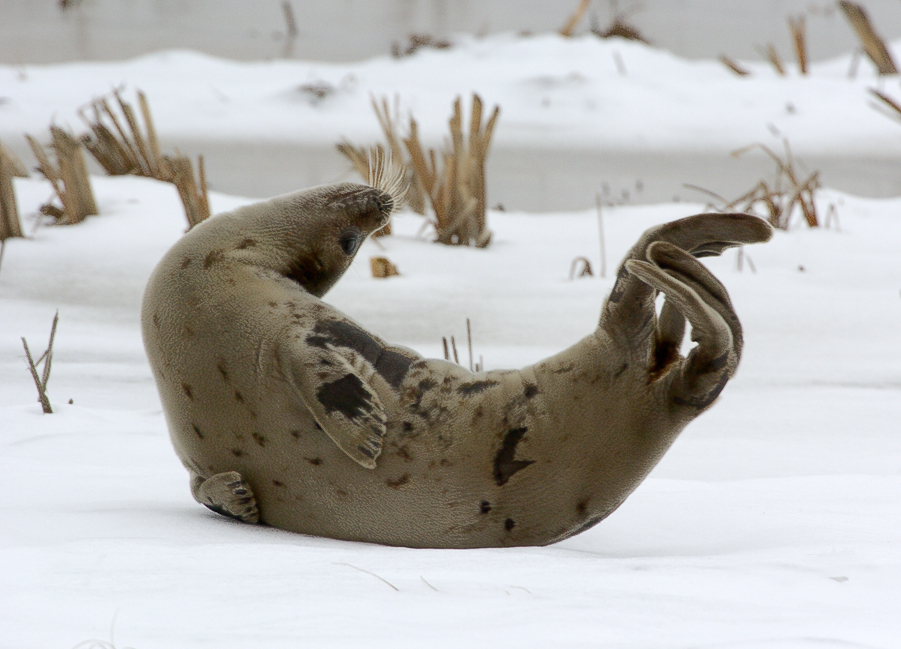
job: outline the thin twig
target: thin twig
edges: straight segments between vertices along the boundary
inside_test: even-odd
[[[43,355],[46,359],[44,362],[44,369],[42,375],[42,387],[46,392],[46,389],[49,378],[52,360],[53,350],[53,345],[59,317],[58,309],[54,316],[47,350]]]
[[[454,362],[458,364],[459,364],[459,359],[454,336],[451,336],[451,347],[453,352]]]
[[[606,256],[602,209],[602,201],[600,193],[596,193],[596,202],[598,218],[600,254],[600,266],[599,273],[601,278],[606,278]]]
[[[469,366],[470,372],[473,372],[473,357],[472,342],[470,320],[469,318],[466,319],[467,333],[467,337],[469,356]]]
[[[355,569],[359,571],[370,575],[375,577],[399,593],[399,589],[394,585],[382,577],[373,572],[358,567],[348,563],[342,562],[338,562],[334,565],[342,565],[350,567]]]
[[[23,336],[21,339],[25,350],[28,364],[31,373],[39,394],[39,401],[42,405],[42,409],[45,414],[52,414],[52,408],[48,398],[42,386],[41,380],[37,373],[37,369],[29,350],[26,339]]]
[[[441,592],[431,584],[422,576],[421,575],[421,580],[430,588],[434,591],[437,592]]]

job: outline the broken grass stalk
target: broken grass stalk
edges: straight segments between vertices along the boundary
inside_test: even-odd
[[[38,401],[42,404],[42,409],[45,414],[52,414],[52,408],[48,397],[46,393],[46,389],[49,379],[52,363],[53,347],[59,316],[58,309],[53,320],[49,341],[48,348],[40,357],[37,362],[34,361],[25,338],[21,337],[26,356],[27,362],[38,392]],[[43,360],[44,366],[41,374],[39,377],[37,367]]]

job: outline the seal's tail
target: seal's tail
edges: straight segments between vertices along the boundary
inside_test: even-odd
[[[406,176],[406,169],[402,162],[393,160],[390,152],[386,152],[382,146],[369,148],[369,177],[368,181],[370,186],[387,194],[391,197],[393,205],[392,211],[397,211],[402,204],[406,195],[408,184]]]

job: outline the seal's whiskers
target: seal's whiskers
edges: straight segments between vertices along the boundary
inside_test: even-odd
[[[402,163],[395,162],[390,153],[385,151],[382,147],[374,147],[369,150],[369,184],[374,188],[384,192],[392,198],[394,207],[392,211],[396,211],[403,202],[406,195],[408,185],[406,181],[406,170]]]

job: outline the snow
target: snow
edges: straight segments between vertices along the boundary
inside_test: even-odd
[[[37,177],[14,182],[28,238],[7,240],[0,270],[0,471],[9,487],[0,507],[0,648],[72,647],[93,638],[138,649],[176,647],[699,647],[896,647],[901,633],[901,433],[901,262],[901,199],[869,199],[824,188],[817,196],[821,215],[835,204],[840,227],[778,231],[771,243],[746,249],[756,271],[737,271],[735,250],[706,262],[727,287],[746,330],[743,364],[714,407],[690,425],[645,482],[609,520],[554,547],[456,551],[409,550],[307,537],[228,521],[192,502],[184,470],[171,449],[153,380],[141,346],[138,315],[141,294],[151,268],[187,226],[173,187],[147,179],[93,177],[100,215],[72,227],[38,226],[36,212],[51,188]],[[852,146],[878,153],[897,146],[901,130],[888,120],[857,120],[873,77],[846,80],[847,59],[815,65],[811,78],[777,78],[760,65],[750,85],[713,62],[690,63],[629,43],[498,37],[397,61],[378,59],[351,65],[273,62],[243,65],[175,51],[123,63],[28,66],[21,81],[15,68],[0,68],[0,95],[7,96],[0,133],[44,130],[51,116],[72,121],[76,105],[122,81],[149,92],[162,134],[205,132],[210,136],[332,138],[334,134],[376,136],[367,93],[398,93],[419,113],[445,115],[450,95],[473,88],[504,105],[505,136],[527,143],[564,142],[597,121],[608,126],[581,133],[585,148],[609,137],[657,148],[742,144],[764,109],[793,126],[792,138],[837,151]],[[593,329],[619,259],[648,226],[704,210],[699,203],[605,207],[607,276],[569,280],[570,263],[580,255],[599,265],[596,211],[557,213],[490,212],[493,245],[484,250],[441,247],[417,236],[422,219],[406,213],[395,219],[395,235],[365,245],[327,300],[390,341],[439,357],[442,336],[454,335],[464,355],[465,319],[471,318],[475,352],[489,368],[523,366],[566,347]],[[19,338],[41,353],[56,309],[61,314],[48,390],[55,414],[42,415]],[[293,85],[321,77],[338,85],[353,72],[345,90],[314,107],[290,95]],[[618,49],[629,72],[628,86],[608,95],[605,80],[617,74],[610,50]],[[378,281],[369,275],[371,256],[388,256],[402,276]],[[214,212],[231,209],[250,200],[213,192]],[[639,112],[664,97],[671,103],[668,111]],[[214,87],[232,102],[218,116]],[[799,111],[778,117],[789,95]],[[475,81],[468,72],[476,62],[487,71]],[[548,109],[535,102],[544,92],[555,98]],[[594,92],[595,110],[581,101]],[[710,101],[702,115],[689,110]]]
[[[667,52],[620,39],[601,40],[589,35],[569,40],[552,34],[524,38],[510,34],[481,39],[461,36],[451,50],[420,50],[416,55],[396,60],[386,56],[348,64],[300,61],[235,62],[189,51],[169,50],[121,62],[93,62],[46,65],[0,66],[0,95],[6,99],[0,139],[20,139],[23,132],[43,133],[51,119],[80,130],[83,126],[76,109],[122,85],[147,92],[161,138],[293,142],[331,146],[342,137],[366,143],[382,136],[370,105],[370,96],[397,98],[401,116],[411,112],[418,119],[424,139],[441,142],[453,97],[478,92],[488,105],[500,104],[504,113],[496,134],[496,146],[512,145],[686,151],[742,147],[757,141],[780,143],[772,129],[789,138],[797,150],[808,154],[848,152],[888,155],[896,151],[901,140],[897,125],[874,114],[868,88],[885,86],[868,62],[862,62],[854,78],[850,78],[851,55],[811,64],[809,76],[799,76],[796,64],[786,63],[788,76],[779,76],[767,63],[741,62],[753,75],[739,78],[718,61],[687,61]],[[335,92],[320,100],[299,90],[302,85],[325,83]]]

